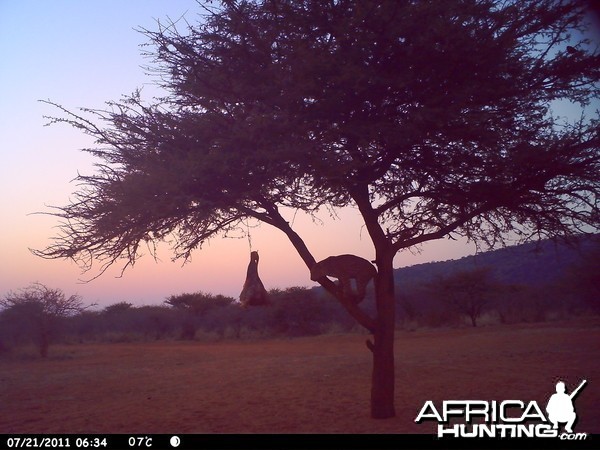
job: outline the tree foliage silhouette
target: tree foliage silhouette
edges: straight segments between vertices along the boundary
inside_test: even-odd
[[[503,286],[493,280],[489,266],[465,271],[461,271],[445,277],[440,277],[429,283],[429,289],[443,302],[447,304],[458,313],[465,315],[469,318],[473,327],[477,327],[477,320],[481,315],[493,296],[498,294]]]
[[[0,299],[0,323],[4,320],[9,324],[19,329],[19,332],[30,338],[37,345],[41,357],[47,357],[50,344],[58,331],[60,319],[81,313],[85,309],[81,297],[74,295],[68,297],[59,289],[52,289],[40,283],[34,283],[18,292],[10,292]]]
[[[431,240],[457,235],[490,247],[502,242],[508,233],[521,239],[565,236],[598,227],[599,158],[598,116],[568,122],[555,116],[552,107],[562,100],[585,106],[599,94],[599,52],[584,38],[586,19],[584,2],[555,0],[496,1],[492,0],[410,1],[225,0],[206,4],[201,22],[158,23],[157,31],[141,30],[149,39],[147,54],[153,59],[150,72],[167,93],[150,104],[137,92],[100,110],[71,111],[54,103],[63,113],[51,122],[66,122],[97,138],[98,148],[87,150],[101,161],[95,174],[78,176],[80,187],[73,202],[54,213],[63,220],[54,244],[36,254],[49,258],[72,258],[89,270],[94,260],[102,262],[100,272],[123,259],[124,269],[139,257],[140,245],[171,240],[175,258],[187,258],[208,239],[240,229],[247,218],[255,218],[284,232],[309,269],[315,262],[313,255],[285,217],[287,207],[315,214],[322,208],[356,207],[374,245],[378,274],[375,281],[376,314],[372,316],[337,293],[334,284],[325,277],[318,281],[374,336],[367,344],[373,353],[371,416],[381,418],[394,416],[394,296],[393,259],[397,252]]]

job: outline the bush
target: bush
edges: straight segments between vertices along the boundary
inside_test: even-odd
[[[210,328],[212,323],[204,319],[216,310],[223,310],[233,305],[234,299],[226,296],[209,294],[201,292],[197,292],[170,296],[165,303],[181,313],[179,316],[180,326],[180,331],[179,338],[190,340],[195,339],[199,327]]]

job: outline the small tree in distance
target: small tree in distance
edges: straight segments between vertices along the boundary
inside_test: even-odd
[[[8,324],[15,328],[18,333],[30,338],[38,346],[40,357],[47,357],[50,344],[57,333],[60,319],[80,313],[85,309],[80,296],[74,295],[68,297],[59,289],[52,289],[40,283],[33,283],[32,285],[17,292],[9,292],[4,298],[0,299],[0,307],[4,308],[0,312],[0,318]]]
[[[459,272],[433,281],[428,285],[439,299],[460,314],[466,315],[470,320],[473,327],[477,327],[477,320],[482,314],[485,308],[490,302],[492,296],[499,293],[499,285],[492,280],[491,274],[489,268],[480,268],[472,270]]]
[[[375,281],[376,312],[371,314],[341,294],[327,277],[318,280],[372,336],[367,346],[372,352],[371,415],[376,418],[394,417],[394,342],[395,308],[393,260],[398,251],[449,236],[459,236],[490,247],[503,242],[508,233],[520,240],[567,236],[599,227],[600,170],[598,116],[570,122],[557,118],[551,107],[561,100],[584,106],[600,95],[600,56],[586,39],[585,3],[577,0],[484,0],[414,1],[226,0],[206,3],[200,24],[159,24],[156,31],[146,31],[155,74],[167,95],[151,104],[143,102],[139,91],[102,111],[85,109],[78,114],[51,102],[65,114],[51,121],[66,122],[96,138],[99,148],[87,150],[101,161],[95,174],[79,177],[80,188],[72,204],[57,209],[55,215],[62,219],[61,231],[52,246],[36,253],[45,258],[72,258],[88,270],[99,259],[103,270],[124,258],[126,268],[140,257],[140,245],[171,241],[175,257],[186,259],[209,239],[241,229],[248,217],[266,223],[285,234],[309,270],[315,263],[314,255],[286,217],[296,209],[315,215],[319,210],[353,206],[359,211],[372,242],[378,271]]]
[[[591,248],[586,249],[580,261],[574,264],[568,271],[559,284],[559,288],[565,295],[570,296],[574,295],[580,299],[586,307],[595,313],[600,313],[600,272],[597,267],[600,261],[600,237],[597,236],[592,242]]]

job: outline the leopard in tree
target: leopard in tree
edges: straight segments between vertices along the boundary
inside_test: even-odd
[[[366,292],[366,287],[370,280],[376,276],[377,272],[376,268],[367,260],[357,256],[349,254],[343,254],[345,255],[331,256],[314,264],[310,270],[311,280],[316,281],[325,276],[330,276],[338,279],[339,283],[338,287],[341,291],[344,298],[350,299],[356,303],[360,303],[365,298]],[[356,280],[356,294],[352,288],[352,279]]]

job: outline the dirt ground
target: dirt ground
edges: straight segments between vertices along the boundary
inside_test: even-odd
[[[284,340],[206,343],[180,342],[55,346],[46,361],[30,353],[0,358],[0,433],[393,433],[435,433],[435,426],[430,422],[416,424],[414,420],[426,400],[496,400],[519,399],[525,401],[535,400],[544,408],[557,380],[563,379],[570,391],[584,378],[589,382],[575,402],[579,420],[576,427],[577,432],[600,433],[600,318],[569,322],[406,332],[397,333],[396,418],[376,421],[369,417],[371,355],[364,344],[366,335],[342,335]]]

